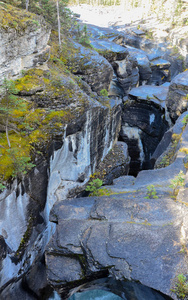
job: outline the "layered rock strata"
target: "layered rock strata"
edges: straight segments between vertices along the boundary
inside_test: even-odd
[[[50,51],[50,47],[47,45],[49,38],[51,30],[50,26],[46,23],[42,17],[26,12],[24,13],[25,20],[23,17],[23,11],[21,14],[19,10],[1,3],[1,12],[3,16],[2,22],[0,26],[0,38],[1,42],[0,47],[0,51],[1,55],[0,60],[0,83],[2,83],[3,79],[9,77],[11,78],[15,76],[21,75],[21,71],[34,67],[41,65],[48,60]]]

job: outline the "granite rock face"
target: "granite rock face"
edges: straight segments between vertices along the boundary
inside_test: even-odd
[[[112,147],[114,143],[117,139],[120,128],[121,120],[121,108],[118,101],[111,110],[99,104],[91,104],[90,109],[86,112],[85,117],[82,121],[82,129],[78,125],[79,130],[76,130],[77,127],[75,123],[73,129],[70,125],[71,132],[68,125],[66,135],[66,131],[60,148],[53,152],[51,159],[50,174],[49,178],[47,202],[51,210],[54,203],[63,199],[66,199],[70,192],[77,187],[82,186],[87,182],[90,175],[94,172],[96,167],[104,158]],[[77,124],[80,125],[79,119]]]
[[[46,202],[47,180],[47,163],[43,160],[39,160],[36,166],[21,183],[15,180],[9,188],[5,189],[3,193],[0,194],[1,216],[1,222],[0,229],[3,245],[2,243],[3,250],[1,259],[0,278],[0,289],[2,289],[13,282],[15,278],[19,278],[27,271],[34,261],[44,250],[45,244],[48,242],[50,230],[50,225],[47,229],[46,226],[48,219],[45,209]]]

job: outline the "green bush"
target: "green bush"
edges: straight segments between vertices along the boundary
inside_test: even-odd
[[[147,188],[147,196],[143,198],[150,199],[156,199],[159,197],[156,195],[156,191],[154,185],[148,185]]]
[[[108,97],[108,91],[106,89],[102,89],[100,92],[100,95],[106,97]]]
[[[182,123],[186,126],[188,122],[188,114],[183,118]]]
[[[177,295],[178,299],[183,299],[183,300],[187,299],[188,293],[188,283],[186,278],[183,274],[179,274],[177,277],[175,285],[175,288],[171,290]]]
[[[90,37],[87,29],[87,25],[85,25],[81,28],[80,24],[77,24],[75,28],[76,30],[76,40],[81,44],[86,47],[92,48],[90,41]]]
[[[177,176],[173,179],[171,181],[171,185],[169,187],[173,189],[172,196],[174,199],[177,195],[178,191],[181,186],[183,187],[185,184],[185,178],[183,177],[184,175],[183,171],[181,170]]]
[[[85,190],[91,193],[90,195],[93,196],[99,196],[99,192],[98,189],[102,186],[103,182],[103,181],[98,178],[94,179],[90,182],[89,183],[86,188]]]

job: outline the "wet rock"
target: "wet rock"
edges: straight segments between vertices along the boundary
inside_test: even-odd
[[[121,300],[122,298],[118,296],[113,293],[105,291],[99,290],[92,290],[90,291],[86,291],[81,293],[77,293],[72,296],[71,296],[69,300],[82,300],[95,299],[96,297],[100,299],[101,298],[105,300],[105,299],[114,300]]]
[[[18,300],[22,299],[27,300],[35,300],[37,299],[37,295],[28,289],[27,288],[23,283],[22,280],[17,280],[19,281],[15,282],[14,286],[10,286],[8,285],[1,293],[1,299],[4,300],[13,300],[11,299]]]
[[[87,292],[87,299],[90,299],[90,294],[92,297],[94,291],[99,290],[105,292],[110,291],[111,293],[106,295],[107,297],[113,293],[114,294],[113,298],[116,295],[126,300],[127,299],[134,297],[134,300],[144,300],[148,299],[153,300],[163,300],[168,298],[164,297],[160,293],[138,283],[131,281],[126,280],[126,281],[115,280],[111,277],[106,277],[108,278],[103,278],[91,281],[90,283],[87,283],[75,288],[70,291],[70,295],[72,295],[70,299],[74,299],[74,296],[80,296],[84,295],[84,292]]]
[[[131,175],[137,175],[138,170],[151,168],[150,161],[151,156],[155,150],[164,133],[168,127],[168,124],[165,120],[165,111],[164,107],[165,103],[165,93],[167,95],[168,87],[145,86],[141,86],[133,89],[129,92],[129,99],[125,102],[123,107],[122,124],[119,139],[127,143],[129,151],[131,158],[130,169]]]

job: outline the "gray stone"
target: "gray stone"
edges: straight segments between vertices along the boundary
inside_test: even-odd
[[[100,40],[91,39],[91,45],[110,62],[116,61],[114,60],[120,61],[126,58],[129,52],[128,52],[127,48],[121,46],[111,41],[99,39]]]
[[[147,81],[146,82],[150,79],[152,71],[151,72],[150,64],[149,60],[146,54],[143,50],[138,49],[128,46],[127,47],[128,52],[129,50],[129,54],[132,59],[136,59],[136,60],[138,64],[139,71],[140,77],[140,83],[142,83],[143,81]]]
[[[19,30],[7,25],[6,29],[1,25],[0,32],[0,41],[1,39],[0,51],[1,55],[0,60],[0,85],[3,81],[4,77],[13,77],[21,75],[21,71],[25,69],[29,69],[42,64],[48,60],[50,51],[50,46],[47,45],[49,38],[51,30],[50,26],[45,22],[42,16],[35,16],[36,23],[32,21],[25,25],[25,29]],[[30,17],[30,13],[28,13],[28,18]],[[35,24],[38,23],[38,25]]]
[[[169,89],[168,95],[166,101],[166,106],[170,116],[173,122],[175,122],[180,115],[185,111],[187,110],[187,104],[188,102],[186,97],[188,93],[188,71],[184,71],[186,72],[181,73],[174,78],[171,83]]]
[[[101,161],[97,167],[96,168],[95,173],[100,175],[96,176],[101,179],[103,182],[103,184],[107,185],[112,184],[113,180],[114,179],[124,175],[128,175],[129,171],[130,163],[130,157],[128,151],[128,146],[123,142],[117,142],[105,157],[102,162]]]
[[[50,253],[49,252],[48,257],[46,262],[49,267],[48,274],[48,279],[52,280],[52,279],[57,282],[61,282],[62,278],[66,281],[70,282],[73,281],[79,280],[82,275],[82,270],[80,265],[79,260],[69,257],[65,257],[61,255],[50,255]],[[54,272],[52,268],[52,266],[54,267],[56,271]],[[71,273],[70,271],[71,269]]]
[[[134,88],[129,92],[128,99],[123,105],[122,124],[119,139],[127,143],[128,147],[129,155],[131,156],[130,171],[129,175],[136,175],[139,170],[151,168],[151,164],[150,159],[168,126],[168,124],[165,118],[165,113],[164,104],[165,93],[167,93],[168,87],[161,87],[149,86],[141,86],[137,88]]]
[[[152,164],[153,166],[155,163],[155,168],[161,168],[166,166],[173,162],[176,159],[177,151],[182,145],[183,140],[182,139],[182,134],[185,126],[183,122],[182,122],[185,117],[187,116],[187,112],[184,112],[177,120],[174,126],[169,129],[164,135],[161,141],[157,147],[151,158]],[[187,128],[186,127],[184,135],[183,133],[183,136],[186,141],[185,135],[187,130]]]
[[[58,241],[58,234],[53,243],[53,248],[51,248],[52,243],[49,244],[50,252],[46,251],[46,259],[48,267],[48,278],[53,286],[56,287],[56,277],[62,284],[73,281],[68,275],[61,274],[58,270],[52,275],[52,271],[56,270],[53,254],[57,251],[59,256],[63,257],[63,264],[59,258],[58,261],[62,267],[69,264],[69,257],[66,249],[71,247],[71,255],[78,255],[76,259],[80,259],[77,250],[81,244],[82,246],[84,264],[80,265],[86,277],[93,272],[93,274],[108,268],[110,272],[115,279],[131,278],[139,281],[143,284],[158,290],[176,299],[176,297],[171,291],[172,281],[178,273],[187,271],[186,255],[181,252],[183,246],[182,233],[182,226],[188,213],[187,208],[171,199],[169,194],[157,189],[158,199],[145,199],[146,195],[147,189],[140,190],[141,184],[135,184],[135,188],[139,186],[139,190],[135,192],[115,194],[111,196],[104,196],[99,198],[95,198],[95,204],[91,209],[90,218],[85,220],[79,220],[79,214],[76,212],[76,220],[71,227],[71,220],[61,222],[61,215],[56,229],[61,232],[65,226],[70,229],[64,232],[63,248],[55,246]],[[71,265],[74,261],[73,271],[79,269],[77,260],[71,260]],[[79,284],[83,276],[75,277]],[[143,178],[142,184],[148,184],[148,180],[145,175],[146,182]],[[72,206],[74,200],[70,200]]]
[[[161,58],[157,58],[159,59],[155,59],[150,62],[150,66],[152,71],[152,74],[150,80],[147,82],[150,84],[160,85],[167,81],[169,81],[171,80],[171,76],[170,69],[171,63],[168,61]]]
[[[157,104],[162,107],[165,108],[165,101],[167,97],[168,90],[168,86],[158,86],[144,85],[136,88],[131,89],[130,93],[129,91],[129,95],[132,99],[134,96],[134,99],[150,101]]]
[[[97,53],[96,51],[86,48],[79,44],[75,43],[74,44],[75,52],[71,59],[69,63],[70,65],[73,64],[74,68],[73,73],[76,74],[82,75],[82,79],[84,79],[88,84],[91,88],[92,90],[100,94],[100,90],[104,89],[108,90],[109,88],[110,83],[113,76],[113,69],[109,62],[102,56]]]

